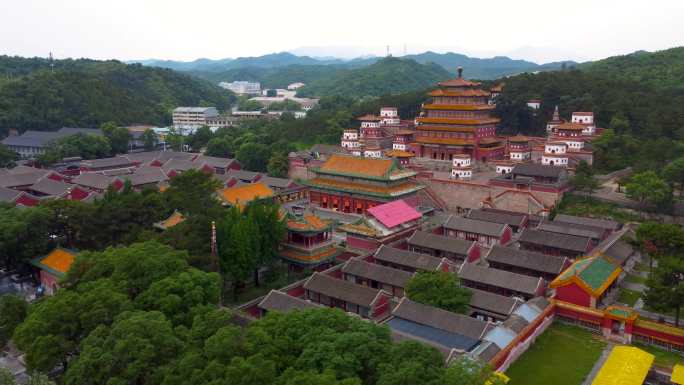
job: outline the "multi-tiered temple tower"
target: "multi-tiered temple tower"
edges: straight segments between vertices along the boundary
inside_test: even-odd
[[[462,68],[458,68],[458,78],[438,83],[439,88],[429,93],[432,98],[431,103],[423,105],[423,109],[420,117],[416,118],[416,127],[415,142],[412,146],[412,150],[418,157],[450,161],[458,154],[466,154],[471,156],[473,160],[484,161],[503,158],[505,149],[500,140],[496,136],[496,125],[500,120],[492,117],[491,112],[496,106],[489,104],[490,92],[478,88],[480,83],[465,80],[462,76]]]

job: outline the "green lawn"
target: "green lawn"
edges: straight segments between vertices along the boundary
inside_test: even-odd
[[[640,284],[646,284],[647,278],[634,274],[628,274],[625,279],[626,282]]]
[[[600,356],[606,344],[599,337],[581,328],[556,322],[547,329],[536,341],[525,354],[518,359],[505,374],[512,379],[508,385],[580,385]]]
[[[612,219],[622,223],[634,221],[640,221],[639,216],[631,212],[625,210],[614,204],[599,201],[590,197],[581,196],[570,194],[566,194],[557,207],[557,213],[579,216],[584,216],[588,217]]]
[[[654,365],[667,368],[671,368],[678,363],[684,364],[684,356],[674,352],[669,351],[650,345],[635,342],[633,345],[654,355],[655,357]]]
[[[627,289],[622,288],[620,291],[617,301],[621,303],[625,304],[629,306],[633,306],[640,297],[641,293]]]

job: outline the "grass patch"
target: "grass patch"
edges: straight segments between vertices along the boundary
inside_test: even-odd
[[[643,262],[639,262],[634,265],[634,270],[642,272],[650,272],[650,268],[648,264]]]
[[[524,354],[507,370],[506,375],[512,378],[508,385],[580,385],[598,359],[606,344],[597,336],[584,329],[574,326],[558,323],[554,323],[541,335],[525,354]]]
[[[624,209],[615,204],[599,201],[594,198],[570,194],[566,194],[557,207],[556,212],[562,214],[597,218],[612,219],[621,223],[632,222],[637,222],[641,221],[638,215]]]
[[[625,281],[629,283],[640,284],[646,284],[647,278],[634,274],[628,274],[625,279]]]
[[[681,355],[675,352],[669,351],[659,348],[655,346],[644,344],[636,341],[633,345],[655,356],[654,365],[667,368],[672,368],[676,363],[684,364],[684,356]]]
[[[640,298],[641,294],[639,292],[623,288],[620,291],[617,301],[621,303],[625,304],[631,307],[635,305],[636,301]]]

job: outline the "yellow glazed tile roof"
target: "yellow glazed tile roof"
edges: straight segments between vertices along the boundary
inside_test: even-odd
[[[69,270],[75,259],[75,255],[65,249],[57,248],[51,252],[44,258],[39,262],[41,263],[49,268],[61,273],[65,273]]]
[[[273,190],[261,183],[253,183],[224,189],[219,192],[220,197],[229,204],[242,206],[258,198],[263,199],[272,197],[274,194]]]
[[[627,346],[615,346],[609,356],[592,383],[592,385],[642,385],[650,369],[655,357],[651,354],[635,347]]]

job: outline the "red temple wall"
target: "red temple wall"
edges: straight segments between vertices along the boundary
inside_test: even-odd
[[[39,200],[30,197],[22,193],[19,198],[15,199],[15,204],[26,206],[36,206],[39,204]]]
[[[507,243],[511,240],[512,236],[512,228],[511,230],[510,226],[506,226],[504,231],[500,239],[499,244],[503,244],[502,245]]]
[[[301,285],[294,287],[287,290],[286,293],[291,296],[300,298],[304,296],[305,292],[305,291],[302,285]]]
[[[661,340],[667,341],[684,347],[684,336],[680,336],[650,329],[644,328],[634,324],[633,328],[632,333],[638,335],[645,336],[656,339]]]
[[[350,248],[367,250],[371,251],[377,249],[379,246],[379,242],[373,240],[357,237],[348,233],[346,238],[347,244]]]
[[[590,294],[585,291],[580,287],[574,283],[572,283],[567,285],[556,288],[556,298],[559,300],[583,306],[590,307],[591,298]]]
[[[89,194],[88,192],[78,187],[72,188],[69,194],[69,199],[74,200],[82,200],[86,198]]]
[[[467,258],[468,262],[475,262],[479,260],[481,256],[481,252],[480,248],[476,243],[473,248],[469,251]]]
[[[379,317],[389,311],[389,299],[387,295],[381,294],[376,303],[373,309],[372,314],[372,318],[374,318]]]

